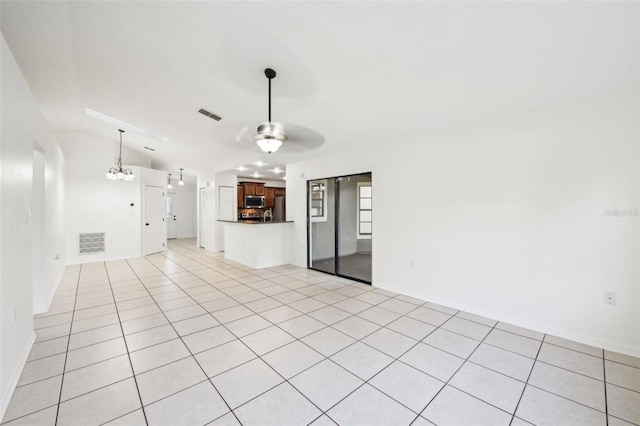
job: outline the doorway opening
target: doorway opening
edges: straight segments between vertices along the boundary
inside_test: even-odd
[[[167,193],[166,202],[166,207],[167,239],[176,239],[178,234],[177,229],[178,227],[174,201],[175,193]]]
[[[371,284],[372,277],[372,173],[359,174],[312,180],[307,181],[308,219],[307,239],[308,245],[308,268]]]

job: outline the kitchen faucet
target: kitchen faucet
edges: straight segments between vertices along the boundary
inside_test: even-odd
[[[271,222],[273,219],[273,217],[271,209],[268,209],[264,211],[263,216],[263,222],[266,222],[267,220],[267,216]]]

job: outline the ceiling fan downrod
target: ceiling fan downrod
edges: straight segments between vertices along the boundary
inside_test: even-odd
[[[268,121],[271,122],[271,80],[276,77],[276,73],[273,69],[269,68],[265,68],[265,75],[268,79]]]

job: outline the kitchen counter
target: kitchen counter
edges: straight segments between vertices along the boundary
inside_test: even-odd
[[[271,267],[289,263],[289,235],[292,221],[277,222],[252,221],[219,221],[224,223],[225,253],[225,258],[256,269]],[[256,226],[258,225],[270,225],[268,226]]]
[[[260,219],[239,219],[237,222],[233,221],[219,220],[219,222],[231,223],[246,224],[272,224],[287,223],[291,223],[294,221],[263,221]]]

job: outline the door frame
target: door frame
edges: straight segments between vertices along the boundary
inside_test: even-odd
[[[175,226],[175,235],[177,236],[170,238],[169,235],[169,224],[172,222],[176,222],[175,206],[174,201],[175,203],[175,199],[174,196],[178,194],[174,192],[172,193],[168,191],[166,193],[166,200],[171,199],[172,207],[172,212],[171,217],[167,216],[166,233],[166,238],[167,240],[172,239],[177,239],[178,237],[178,224],[173,225],[171,226]]]
[[[205,248],[204,241],[204,229],[205,227],[203,222],[204,220],[204,210],[205,212],[204,206],[205,192],[208,187],[203,187],[198,189],[198,244],[199,248]]]
[[[159,253],[159,252],[147,253],[146,225],[145,224],[146,222],[148,202],[147,197],[147,188],[157,188],[162,190],[165,201],[163,204],[162,222],[163,226],[163,242],[162,246],[163,248],[160,252],[164,251],[167,247],[167,240],[166,219],[165,221],[166,213],[166,188],[162,186],[150,185],[145,184],[143,187],[143,198],[142,227],[143,230],[142,235],[142,239],[143,257],[152,254]]]
[[[372,172],[363,172],[331,177],[326,177],[314,179],[308,179],[306,182],[306,205],[307,213],[306,217],[307,229],[307,268],[312,270],[371,285],[373,281],[368,281],[360,278],[344,275],[340,273],[339,261],[339,221],[340,203],[339,199],[340,183],[344,178],[365,175],[370,175],[372,186],[373,184]],[[311,233],[311,229],[313,222],[311,221],[310,210],[310,182],[320,180],[334,180],[334,186],[333,196],[334,208],[334,271],[333,273],[318,269],[312,268]]]

